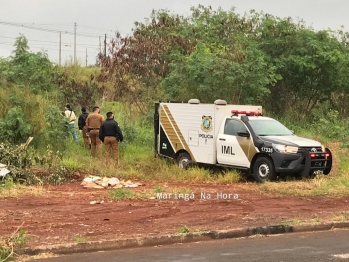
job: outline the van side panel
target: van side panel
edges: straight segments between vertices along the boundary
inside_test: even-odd
[[[156,154],[160,153],[159,150],[160,150],[159,145],[159,137],[160,127],[159,110],[159,103],[155,103],[154,112],[154,150]]]
[[[175,156],[175,152],[174,149],[165,132],[162,126],[160,126],[159,139],[159,145],[158,143],[159,150],[159,154],[172,158],[176,157]]]
[[[182,149],[187,151],[190,155],[193,161],[201,163],[206,163],[213,164],[215,163],[213,158],[215,145],[214,132],[214,109],[213,105],[207,104],[190,104],[182,103],[184,104],[170,103],[163,103],[160,105],[163,116],[161,122],[165,127],[165,122],[169,124],[164,129],[172,144],[175,152]]]
[[[188,152],[194,162],[210,164],[217,164],[216,141],[224,118],[230,117],[232,109],[243,110],[250,110],[260,108],[256,106],[228,105],[202,104],[172,103],[160,103],[156,109],[159,113],[158,117],[159,121],[155,125],[155,129],[159,129],[158,134],[155,133],[157,142],[155,146],[158,150],[159,154],[173,158],[175,158],[177,152],[184,150]]]

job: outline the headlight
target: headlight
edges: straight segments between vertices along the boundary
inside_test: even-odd
[[[272,144],[272,145],[276,151],[280,152],[281,153],[297,153],[298,151],[298,147],[284,145],[278,144]]]

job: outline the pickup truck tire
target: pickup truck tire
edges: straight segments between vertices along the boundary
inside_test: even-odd
[[[189,154],[185,152],[182,152],[181,154],[180,152],[176,159],[177,161],[178,166],[183,169],[187,169],[191,166],[192,162],[191,158]]]
[[[256,181],[260,183],[262,183],[266,181],[272,181],[276,179],[276,174],[273,162],[269,157],[261,156],[255,161],[253,168],[253,175]]]

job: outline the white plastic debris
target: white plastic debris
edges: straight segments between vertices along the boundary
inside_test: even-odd
[[[102,178],[98,176],[90,176],[85,178],[84,178],[81,184],[79,184],[85,187],[83,188],[96,188],[100,189],[105,188],[105,189],[112,188],[120,188],[125,187],[132,188],[144,185],[144,184],[139,183],[135,183],[130,180],[125,181],[123,180],[119,180],[119,179],[115,177],[107,178],[109,177],[104,177]]]
[[[96,204],[100,204],[104,203],[104,200],[100,201],[99,201],[93,200],[95,201],[91,201],[90,204],[92,205]]]
[[[138,185],[136,184],[128,184],[124,186],[126,187],[130,187],[131,188],[138,187]]]
[[[7,166],[3,164],[0,163],[0,177],[5,177],[5,174],[6,176],[9,172],[10,174],[10,172],[11,171],[6,168]]]
[[[88,177],[84,178],[83,182],[89,183],[94,181],[92,179],[91,177]]]
[[[120,183],[119,179],[118,179],[114,177],[112,178],[108,181],[108,183],[110,186],[114,186],[120,184]]]
[[[93,182],[101,179],[99,176],[93,176],[92,179]]]

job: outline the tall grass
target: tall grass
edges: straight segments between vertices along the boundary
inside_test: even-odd
[[[132,106],[126,106],[116,102],[106,103],[101,102],[101,114],[105,116],[105,112],[112,111],[124,134],[124,139],[123,143],[119,143],[119,168],[107,167],[105,161],[105,148],[102,144],[102,157],[97,159],[90,156],[90,151],[83,148],[82,140],[80,134],[80,144],[74,144],[70,139],[61,164],[75,170],[81,170],[85,173],[102,176],[116,176],[123,179],[133,179],[147,181],[154,181],[165,182],[172,181],[205,182],[235,183],[241,179],[239,173],[232,171],[224,173],[212,175],[212,171],[205,169],[196,167],[189,170],[182,170],[175,164],[173,160],[154,157],[154,135],[152,114],[145,115]]]
[[[303,123],[296,123],[288,118],[276,118],[281,122],[294,131],[297,135],[317,140],[323,143],[332,150],[335,162],[333,170],[329,176],[318,176],[312,179],[306,178],[299,180],[292,178],[275,182],[269,182],[261,185],[246,181],[242,175],[235,171],[224,171],[214,172],[210,169],[195,167],[188,170],[182,170],[172,160],[164,158],[154,158],[154,141],[152,111],[145,114],[139,111],[132,105],[125,105],[115,102],[106,102],[100,101],[101,112],[105,119],[106,112],[112,111],[124,134],[125,138],[124,142],[119,144],[119,167],[115,168],[106,166],[104,145],[102,145],[102,158],[92,158],[89,150],[84,148],[81,135],[77,130],[80,140],[79,144],[75,144],[70,136],[65,141],[65,148],[62,159],[57,165],[66,168],[71,173],[77,171],[85,175],[94,175],[110,177],[116,176],[120,179],[126,179],[159,182],[174,182],[178,181],[190,183],[200,182],[220,184],[238,184],[253,190],[269,192],[284,195],[338,195],[349,194],[349,162],[346,156],[348,151],[340,147],[340,143],[335,143],[328,133],[319,131],[319,127],[311,124],[307,126]],[[46,144],[36,150],[35,154],[45,154]],[[330,128],[324,124],[323,129]]]
[[[119,151],[119,167],[117,168],[106,166],[104,154],[104,146],[102,145],[102,158],[91,158],[89,150],[82,148],[82,145],[77,145],[73,143],[70,143],[61,163],[63,165],[72,170],[79,170],[87,174],[110,177],[116,176],[120,179],[129,179],[146,181],[171,182],[177,181],[198,182],[207,182],[222,179],[222,182],[228,183],[235,182],[239,179],[238,173],[234,172],[213,176],[211,175],[210,171],[202,168],[193,168],[189,170],[181,170],[173,161],[166,159],[154,158],[153,148],[148,145],[120,144]]]

